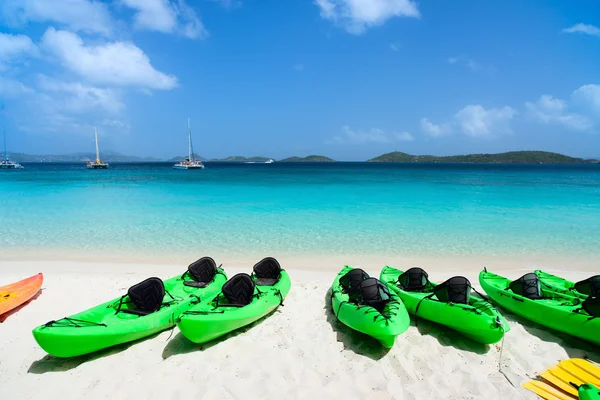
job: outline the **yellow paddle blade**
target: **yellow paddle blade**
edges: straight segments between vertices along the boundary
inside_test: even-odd
[[[559,364],[560,367],[566,370],[572,374],[579,377],[579,378],[587,383],[591,383],[596,386],[600,385],[600,367],[597,366],[588,361],[583,359],[573,358],[573,359],[561,361]]]
[[[578,395],[578,391],[574,387],[570,385],[571,382],[581,386],[584,382],[579,379],[575,376],[557,366],[552,366],[544,373],[543,377],[551,383],[556,386],[560,387],[564,390],[576,396]]]
[[[523,383],[522,385],[525,389],[529,390],[535,393],[539,396],[546,400],[575,400],[579,397],[570,395],[561,391],[542,381],[533,380]]]
[[[576,389],[567,382],[564,382],[561,378],[556,376],[552,374],[550,370],[546,370],[539,375],[553,385],[558,388],[565,392],[576,396],[577,398],[578,393],[577,389]]]

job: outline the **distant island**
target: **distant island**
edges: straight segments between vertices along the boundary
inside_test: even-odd
[[[557,153],[540,151],[513,151],[504,153],[490,154],[474,154],[447,156],[419,155],[413,155],[402,152],[395,152],[387,153],[369,160],[366,162],[426,163],[502,163],[547,164],[600,164],[600,159],[586,159],[572,157]],[[84,163],[95,159],[95,153],[76,153],[65,155],[33,155],[21,153],[8,153],[9,158],[18,162],[45,163]],[[186,156],[175,157],[168,160],[150,157],[129,156],[114,152],[103,152],[102,157],[104,161],[116,163],[136,163],[163,162],[176,163],[184,160]],[[232,156],[225,158],[218,158],[208,159],[194,153],[194,159],[211,162],[265,162],[273,158],[258,156],[251,157],[237,156]],[[326,156],[316,155],[310,155],[306,157],[299,157],[295,156],[279,160],[276,162],[304,162],[309,163],[334,162],[336,161]]]
[[[95,160],[96,156],[94,153],[76,153],[65,155],[33,155],[21,153],[8,153],[9,158],[18,162],[23,162],[44,163],[42,162],[57,163],[79,162],[86,163],[84,162]],[[121,162],[125,163],[130,162],[134,163],[139,162],[160,162],[160,159],[151,157],[143,157],[122,155],[118,153],[105,152],[101,155],[103,160],[110,162]]]
[[[172,158],[168,160],[165,161],[169,162],[173,162],[175,163],[180,162],[185,160],[188,156],[187,155],[185,156],[180,156]],[[192,156],[195,160],[205,161],[207,160],[203,157],[195,153],[193,153]]]
[[[599,160],[594,160],[571,157],[557,153],[540,151],[514,151],[505,153],[491,154],[474,154],[450,156],[414,155],[401,152],[391,152],[369,160],[367,162],[389,162],[412,163],[524,163],[547,164],[576,164],[599,163]]]
[[[297,156],[286,158],[278,161],[283,162],[334,162],[336,161],[328,157],[317,155],[310,155],[306,157],[295,157]]]
[[[219,162],[265,162],[270,160],[271,159],[267,157],[257,156],[252,157],[236,156],[232,156],[222,159],[211,159],[208,161]]]

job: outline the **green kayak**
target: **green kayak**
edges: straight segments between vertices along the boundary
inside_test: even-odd
[[[55,357],[70,357],[82,355],[120,344],[140,339],[174,326],[175,320],[180,314],[193,306],[199,299],[212,298],[219,293],[227,278],[223,270],[217,267],[212,259],[206,257],[192,264],[183,276],[174,277],[163,282],[158,278],[149,278],[131,287],[126,295],[115,299],[69,317],[51,321],[34,329],[33,336],[42,349]]]
[[[600,390],[596,387],[590,383],[586,383],[586,384],[581,385],[578,390],[578,395],[580,400],[600,400]]]
[[[469,294],[462,296],[463,301],[441,301],[435,293],[436,288],[442,289],[441,286],[429,281],[425,272],[419,268],[413,268],[405,272],[387,266],[382,269],[380,276],[381,281],[387,284],[389,288],[400,296],[408,312],[416,317],[425,319],[448,327],[479,343],[486,344],[491,344],[499,342],[505,333],[510,330],[510,326],[497,310],[487,300]],[[419,283],[418,287],[411,288],[405,283],[398,282],[400,277],[416,276]]]
[[[180,315],[176,322],[178,327],[184,336],[194,343],[205,343],[250,324],[270,314],[282,304],[291,287],[291,281],[286,271],[281,269],[280,264],[273,258],[269,257],[262,260],[254,266],[253,276],[243,273],[235,275],[223,285],[221,293],[214,297],[197,303],[194,307]]]
[[[334,315],[343,323],[354,330],[364,333],[378,340],[385,348],[392,348],[396,337],[406,331],[410,324],[410,319],[405,307],[398,295],[390,292],[386,285],[374,278],[370,278],[363,270],[346,266],[339,273],[334,280],[331,290],[331,303]]]
[[[569,334],[576,337],[596,344],[600,344],[600,313],[599,304],[596,297],[585,301],[550,290],[540,283],[536,275],[531,272],[514,281],[484,270],[478,275],[481,286],[493,301],[508,310],[522,317],[552,329]]]
[[[598,297],[600,294],[600,275],[593,276],[585,280],[575,283],[562,278],[540,270],[536,270],[534,273],[538,276],[542,285],[547,289],[569,296],[579,298],[583,300],[587,299],[590,295]]]

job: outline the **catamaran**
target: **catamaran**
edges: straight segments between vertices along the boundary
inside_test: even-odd
[[[203,169],[204,167],[203,163],[199,160],[195,160],[194,157],[192,142],[191,137],[190,119],[188,117],[188,157],[173,166],[174,169],[188,170],[189,169]]]
[[[107,169],[109,165],[109,164],[103,161],[101,161],[100,156],[98,142],[98,137],[97,132],[95,127],[94,129],[95,134],[96,154],[96,160],[94,161],[88,161],[86,165],[87,170],[88,169]]]
[[[6,137],[6,132],[4,129],[4,155],[2,160],[0,160],[0,169],[23,169],[24,167],[20,164],[16,162],[9,159],[7,154]]]

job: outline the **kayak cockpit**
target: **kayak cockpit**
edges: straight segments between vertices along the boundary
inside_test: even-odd
[[[271,257],[266,257],[254,265],[253,269],[252,278],[255,284],[261,286],[273,286],[279,282],[282,276],[282,269],[279,263],[275,258]]]

